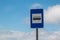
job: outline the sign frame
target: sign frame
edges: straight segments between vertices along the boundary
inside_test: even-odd
[[[31,28],[43,28],[44,24],[43,12],[43,9],[31,9],[30,12],[30,24]],[[41,14],[42,16],[42,23],[32,23],[32,14]]]

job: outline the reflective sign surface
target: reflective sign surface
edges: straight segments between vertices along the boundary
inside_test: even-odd
[[[39,15],[38,13],[36,14],[32,14],[32,23],[42,23],[42,16],[39,12]]]

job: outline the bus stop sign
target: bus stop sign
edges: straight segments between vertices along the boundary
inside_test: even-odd
[[[31,9],[30,12],[30,24],[31,28],[43,28],[44,21],[43,18],[43,9]]]

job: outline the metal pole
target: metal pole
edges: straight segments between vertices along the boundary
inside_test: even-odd
[[[38,40],[38,28],[36,28],[36,40]]]

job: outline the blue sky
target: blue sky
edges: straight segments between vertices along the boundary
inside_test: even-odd
[[[24,19],[28,17],[29,17],[30,12],[30,8],[33,4],[37,3],[42,5],[42,7],[44,10],[48,8],[49,6],[60,5],[60,0],[55,1],[57,0],[0,0],[0,29],[5,30],[11,30],[24,31],[31,31],[31,29],[29,25],[27,24],[25,24]],[[59,30],[60,27],[57,25],[53,24],[45,23],[44,29],[48,30],[49,31],[54,31]],[[53,27],[54,26],[56,27]]]

